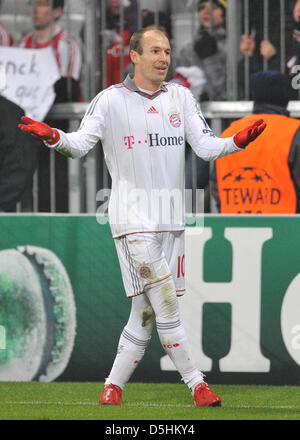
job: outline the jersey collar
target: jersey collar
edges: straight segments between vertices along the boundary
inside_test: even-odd
[[[164,81],[160,89],[153,93],[154,94],[149,94],[144,92],[137,87],[133,81],[133,78],[128,74],[126,78],[122,84],[125,87],[129,90],[133,92],[135,92],[151,100],[158,96],[160,93],[169,91],[165,85],[166,84]]]

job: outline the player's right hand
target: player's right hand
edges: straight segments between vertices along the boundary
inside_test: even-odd
[[[55,144],[59,141],[60,137],[59,133],[56,129],[52,129],[50,126],[43,122],[37,121],[23,115],[21,119],[25,124],[18,124],[18,127],[22,130],[33,135],[34,136],[43,141],[45,141],[51,145]]]

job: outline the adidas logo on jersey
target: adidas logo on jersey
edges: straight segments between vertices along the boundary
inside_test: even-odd
[[[147,113],[152,114],[158,114],[159,113],[155,108],[153,105],[152,107],[150,107],[148,111],[147,112]]]

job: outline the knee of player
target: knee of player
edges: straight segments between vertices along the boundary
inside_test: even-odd
[[[152,327],[155,318],[155,314],[153,309],[151,305],[148,306],[142,310],[141,317],[141,323],[142,327]]]
[[[176,295],[176,291],[172,277],[168,279],[159,284],[151,287],[147,292],[148,297],[155,312],[156,319],[165,319],[169,320],[178,319],[179,313],[178,300]]]
[[[163,310],[165,310],[166,311],[168,315],[177,314],[178,310],[178,302],[176,294],[176,292],[174,284],[172,280],[167,280],[161,287],[161,297]]]

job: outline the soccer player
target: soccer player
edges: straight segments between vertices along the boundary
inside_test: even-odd
[[[174,200],[177,193],[181,198],[184,191],[184,150],[186,139],[198,155],[208,161],[243,149],[265,129],[264,120],[259,120],[232,137],[223,139],[214,136],[202,115],[201,110],[188,89],[178,84],[164,82],[170,63],[171,50],[168,38],[160,31],[151,27],[139,30],[131,37],[130,56],[135,69],[133,77],[128,76],[122,84],[114,85],[98,94],[91,103],[77,132],[67,134],[37,121],[24,117],[20,128],[41,138],[47,146],[71,157],[80,157],[88,153],[100,138],[102,143],[107,164],[112,180],[112,191],[109,204],[109,216],[111,228],[120,264],[124,286],[127,296],[132,298],[132,307],[128,322],[121,334],[117,353],[100,398],[99,404],[121,405],[122,391],[142,357],[150,339],[154,322],[162,345],[175,365],[183,380],[191,390],[196,406],[221,406],[221,398],[210,389],[196,365],[187,335],[181,322],[177,297],[184,293],[184,277],[177,277],[177,258],[183,259],[185,217],[183,205]],[[169,215],[160,214],[157,204],[151,202],[158,191],[169,193]]]

